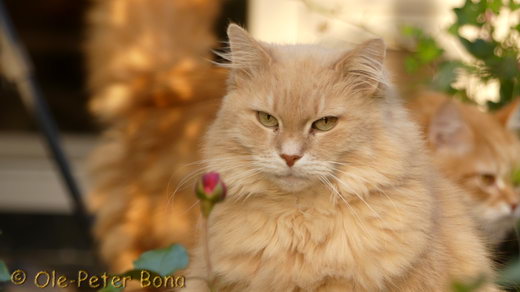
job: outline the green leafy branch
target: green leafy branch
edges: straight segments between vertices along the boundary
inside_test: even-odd
[[[508,103],[514,98],[520,95],[520,60],[519,56],[520,34],[520,23],[510,24],[504,38],[499,40],[496,36],[496,19],[509,15],[520,20],[520,4],[513,0],[466,0],[463,6],[453,9],[456,20],[447,30],[462,46],[473,59],[472,62],[464,62],[460,60],[450,60],[445,55],[445,51],[433,37],[416,27],[407,27],[403,28],[403,34],[414,39],[415,43],[415,48],[410,56],[405,59],[405,67],[408,72],[412,73],[424,68],[434,68],[436,72],[433,79],[429,83],[433,89],[452,94],[457,94],[467,100],[471,100],[467,88],[457,89],[452,86],[459,78],[463,74],[476,77],[484,84],[495,80],[499,85],[499,100],[495,102],[489,101],[487,105],[489,109],[496,110]],[[468,27],[474,29],[477,33],[477,37],[471,40],[461,35],[461,30]]]

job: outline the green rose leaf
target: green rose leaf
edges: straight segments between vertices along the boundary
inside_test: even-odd
[[[520,285],[520,259],[517,260],[517,261],[513,263],[508,265],[505,269],[501,271],[498,277],[498,281],[497,282],[501,285],[508,287],[519,285]]]
[[[5,282],[9,281],[11,277],[7,267],[5,263],[5,262],[0,260],[0,282]]]
[[[186,249],[182,245],[174,244],[170,246],[162,249],[151,250],[144,253],[134,262],[134,266],[135,270],[146,270],[157,273],[162,276],[166,276],[187,267],[189,261]]]

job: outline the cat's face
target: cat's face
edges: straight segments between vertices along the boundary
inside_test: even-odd
[[[519,157],[510,156],[509,158],[495,152],[496,151],[508,152],[510,146],[520,146],[516,143],[512,145],[502,145],[494,149],[488,145],[481,145],[459,163],[466,162],[467,164],[458,174],[457,178],[460,183],[469,193],[477,203],[474,211],[482,219],[483,226],[487,233],[493,234],[492,238],[500,239],[513,227],[520,218],[520,193],[513,176],[520,166]]]
[[[352,152],[370,152],[374,138],[374,126],[381,120],[378,101],[371,99],[377,88],[382,68],[384,46],[380,40],[368,42],[348,53],[328,52],[326,54],[314,47],[293,47],[285,46],[283,50],[255,42],[240,29],[232,27],[230,35],[232,66],[231,84],[220,113],[220,128],[226,128],[221,138],[231,142],[235,153],[241,152],[242,156],[259,175],[273,183],[282,191],[296,192],[330,179]],[[347,68],[357,71],[350,74]]]
[[[497,238],[503,236],[520,218],[520,195],[517,178],[520,167],[520,143],[514,133],[510,131],[489,114],[480,112],[475,107],[453,104],[445,104],[438,111],[432,121],[430,128],[430,139],[433,143],[436,156],[444,171],[453,179],[463,186],[476,204],[474,210],[479,219],[483,221],[482,225],[488,233],[495,234]]]
[[[356,98],[349,98],[334,88],[336,73],[331,69],[322,68],[318,65],[312,67],[302,68],[296,65],[292,68],[283,68],[273,65],[270,71],[259,73],[255,78],[263,80],[261,83],[244,81],[231,93],[227,102],[233,104],[232,114],[236,116],[235,130],[237,142],[249,149],[252,165],[268,178],[287,191],[298,191],[314,183],[322,176],[326,176],[336,169],[348,152],[360,147],[369,137],[370,127],[357,113],[350,110],[354,107],[359,109],[359,105],[354,105]]]

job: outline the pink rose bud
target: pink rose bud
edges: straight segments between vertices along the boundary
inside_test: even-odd
[[[197,196],[201,201],[201,206],[203,214],[207,217],[215,204],[225,199],[226,193],[226,188],[225,184],[221,181],[219,173],[214,172],[210,172],[203,175],[197,184],[195,191]]]

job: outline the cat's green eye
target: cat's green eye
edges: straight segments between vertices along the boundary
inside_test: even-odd
[[[257,115],[259,121],[263,126],[273,128],[278,126],[278,120],[273,116],[269,114],[264,112],[259,111],[258,110]]]
[[[324,117],[314,122],[313,121],[312,128],[320,131],[328,131],[332,129],[336,124],[338,119],[335,117],[327,116],[329,117]]]
[[[496,180],[496,176],[492,174],[486,173],[480,175],[481,180],[484,184],[486,186],[491,186],[495,184]]]

